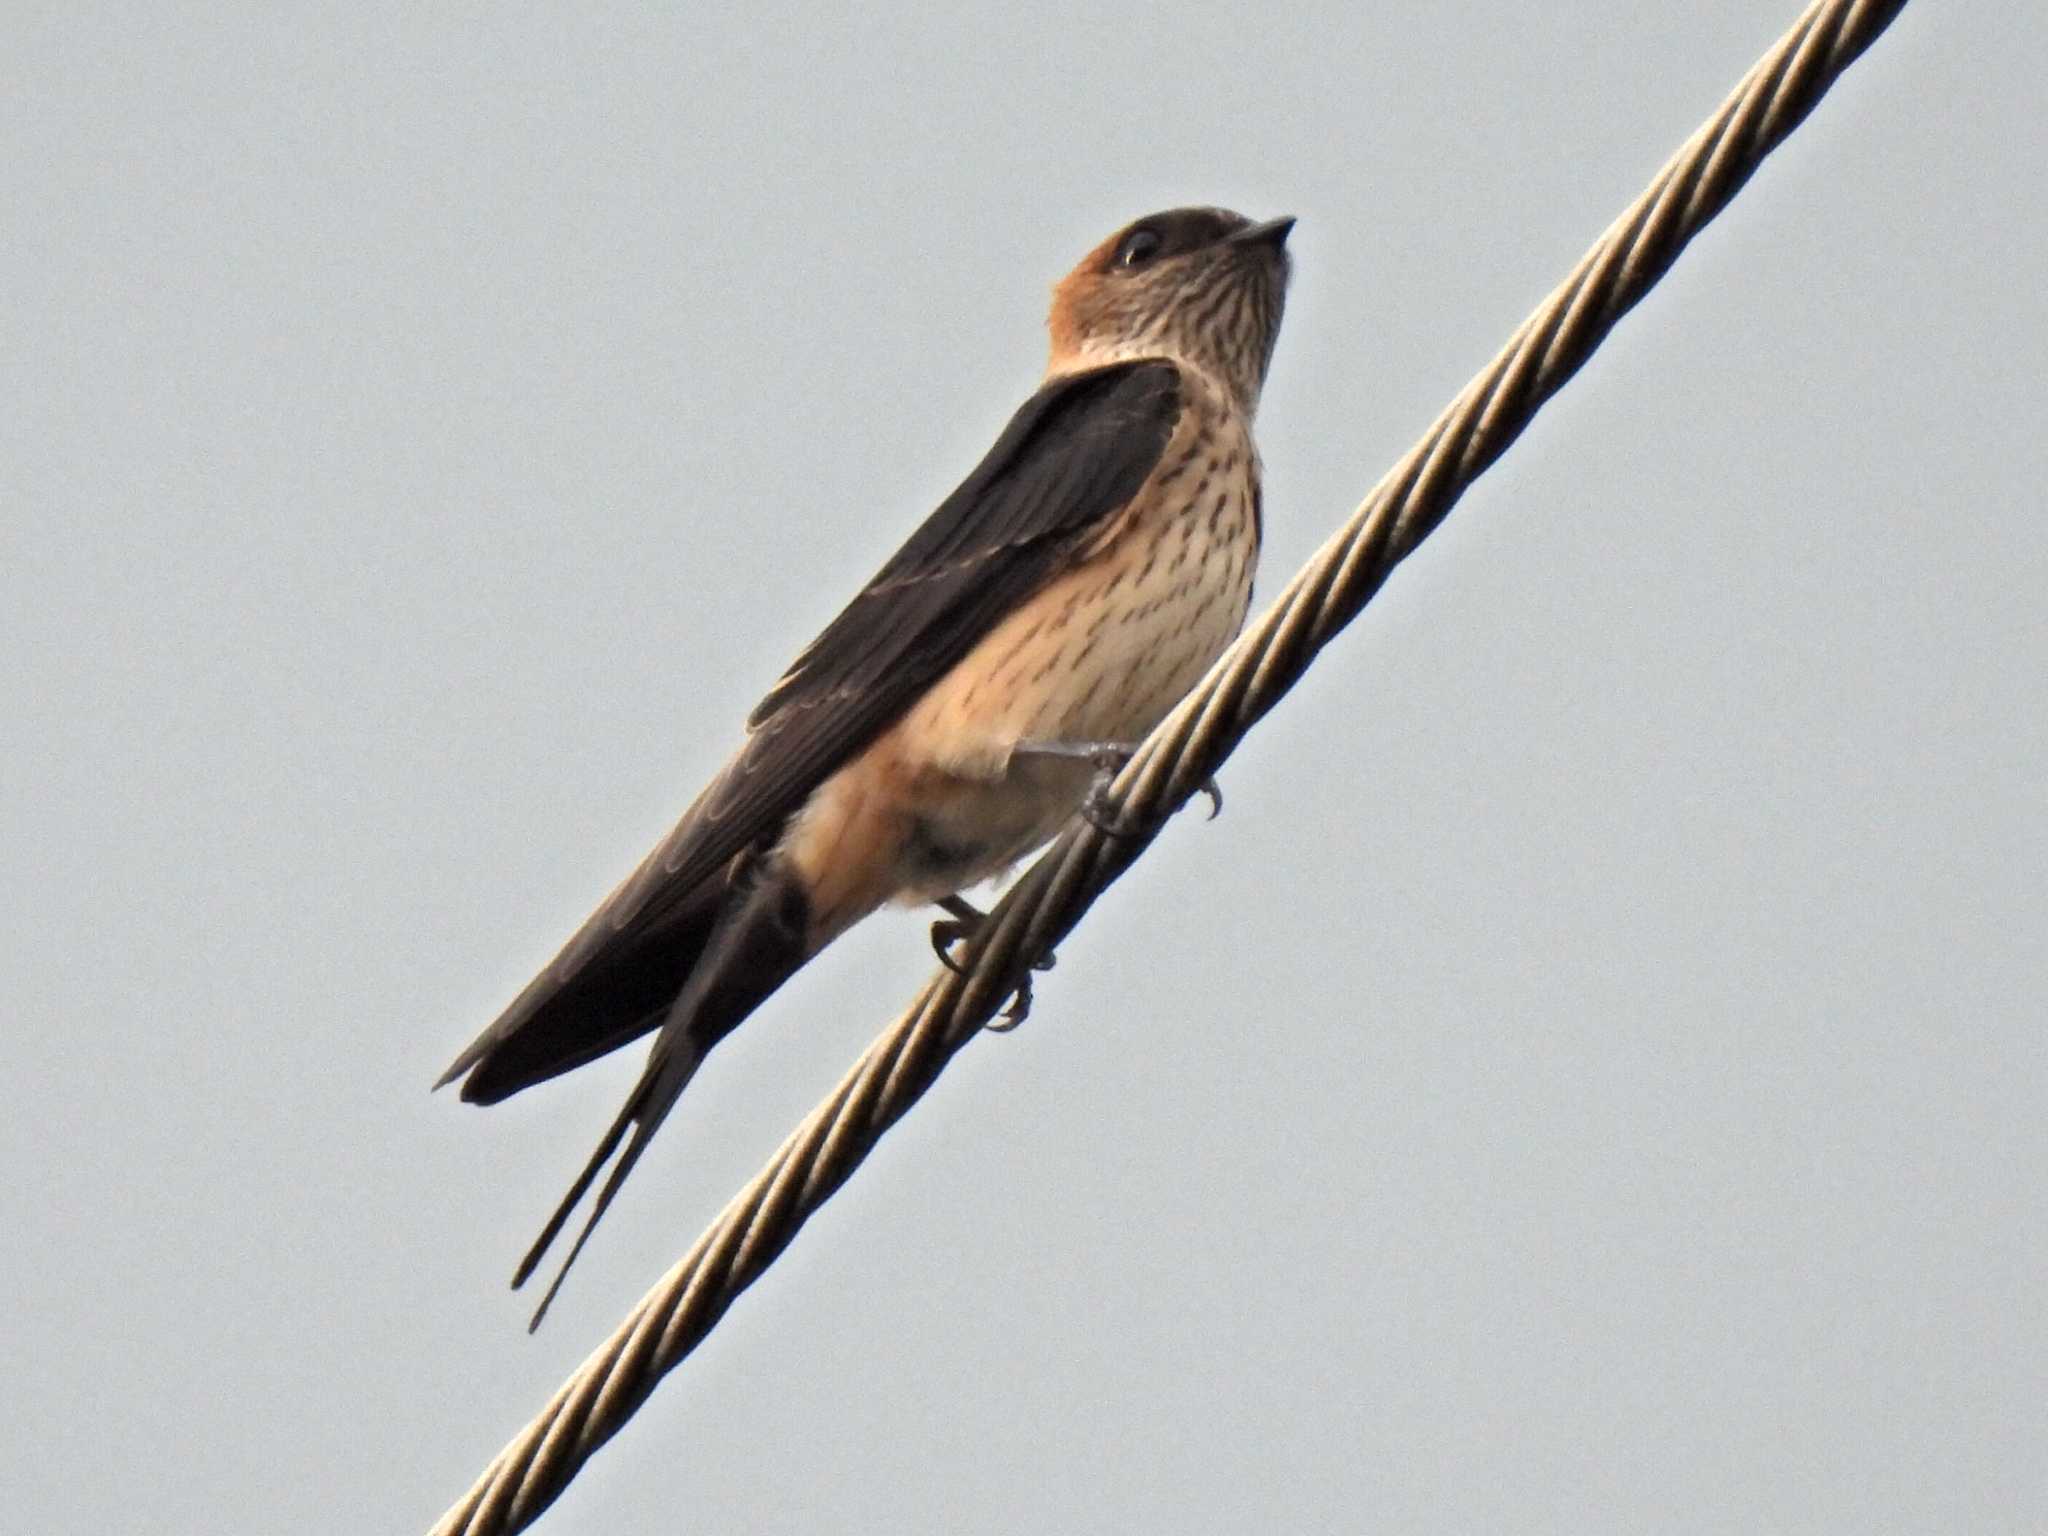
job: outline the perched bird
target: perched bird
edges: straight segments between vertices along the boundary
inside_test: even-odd
[[[442,1077],[473,1103],[492,1104],[658,1029],[643,1075],[514,1276],[522,1285],[614,1154],[618,1159],[533,1322],[537,1326],[587,1237],[708,1051],[839,933],[884,904],[938,902],[954,915],[934,936],[969,934],[978,915],[959,893],[1007,869],[1059,829],[1226,647],[1246,616],[1261,536],[1260,473],[1251,427],[1283,313],[1291,217],[1256,223],[1221,208],[1185,208],[1144,217],[1095,247],[1054,290],[1047,374],[980,463],[800,656],[751,715],[745,740],[668,835]]]

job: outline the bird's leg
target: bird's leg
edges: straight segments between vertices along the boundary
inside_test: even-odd
[[[975,936],[988,915],[956,894],[938,899],[936,904],[950,914],[950,918],[932,923],[931,939],[934,950],[941,963],[958,976],[965,973],[950,951],[954,945]],[[994,1032],[1007,1032],[1023,1022],[1030,1010],[1033,984],[1027,971],[999,1021],[992,1021],[984,1027]],[[1050,971],[1056,963],[1056,956],[1049,951],[1032,961],[1031,970]]]
[[[1140,829],[1111,818],[1108,793],[1117,773],[1126,765],[1136,750],[1136,744],[1099,741],[1060,742],[1027,740],[1016,743],[1011,750],[1012,757],[1031,756],[1083,761],[1096,768],[1095,776],[1081,807],[1081,815],[1100,831],[1112,837],[1133,837]],[[1199,787],[1212,803],[1208,819],[1213,820],[1221,811],[1223,800],[1219,784],[1212,778]]]
[[[936,921],[931,925],[930,935],[934,951],[941,963],[956,974],[965,974],[951,952],[954,945],[972,936],[986,919],[986,914],[956,894],[938,899],[936,904],[951,915],[948,919]]]

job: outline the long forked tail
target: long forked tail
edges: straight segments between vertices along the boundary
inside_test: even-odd
[[[606,1165],[618,1154],[572,1247],[532,1317],[528,1331],[537,1329],[587,1240],[706,1054],[808,959],[808,903],[803,889],[790,870],[770,865],[748,892],[728,905],[684,989],[669,1010],[643,1074],[585,1166],[516,1270],[511,1284],[516,1290],[530,1278]]]
[[[663,1119],[679,1097],[703,1056],[687,1033],[671,1034],[667,1029],[653,1050],[647,1069],[587,1163],[518,1266],[511,1283],[516,1290],[530,1278],[597,1177],[625,1140],[625,1149],[607,1177],[584,1224],[529,1322],[529,1332],[537,1330],[566,1278],[567,1273]]]

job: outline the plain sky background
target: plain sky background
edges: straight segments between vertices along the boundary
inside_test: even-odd
[[[1296,280],[1263,415],[1269,597],[1793,17],[1796,4],[755,8],[215,4],[9,7],[0,28],[0,964],[9,1023],[0,1039],[0,1501],[19,1532],[423,1531],[749,1175],[929,972],[924,913],[881,917],[833,950],[712,1058],[532,1340],[507,1275],[637,1072],[637,1051],[485,1113],[426,1086],[689,801],[778,670],[976,459],[1038,375],[1048,284],[1136,214],[1193,200],[1298,216]],[[2041,5],[1912,6],[1226,769],[1222,819],[1182,818],[1066,945],[1024,1030],[977,1043],[544,1521],[543,1531],[2029,1532],[2048,1527],[2048,572]]]

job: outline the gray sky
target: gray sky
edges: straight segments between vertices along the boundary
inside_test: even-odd
[[[976,459],[1038,374],[1047,285],[1117,224],[1187,200],[1297,216],[1297,277],[1264,412],[1269,596],[1794,15],[1792,0],[1700,6],[1044,7],[573,9],[515,19],[448,7],[14,6],[0,27],[0,722],[3,1032],[0,1486],[21,1531],[423,1530],[770,1151],[929,971],[922,913],[877,918],[825,956],[711,1059],[532,1340],[507,1275],[637,1071],[637,1051],[484,1114],[425,1087],[688,802],[779,668]],[[1911,9],[1227,768],[1221,820],[1183,819],[1065,946],[1026,1029],[978,1043],[548,1518],[548,1531],[2022,1531],[2048,1526],[2047,1130],[2048,777],[2041,68],[2048,16],[2009,3]]]

